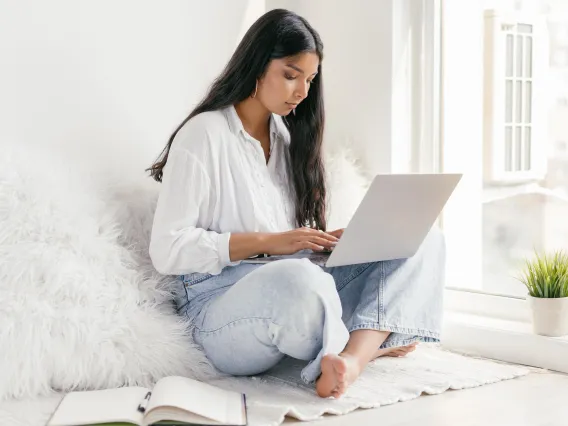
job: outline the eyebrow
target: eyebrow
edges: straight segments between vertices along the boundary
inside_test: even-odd
[[[291,68],[301,73],[301,74],[305,74],[303,70],[300,68],[294,65],[290,64],[286,64],[286,66]],[[318,72],[316,70],[316,72],[311,75],[317,75]]]

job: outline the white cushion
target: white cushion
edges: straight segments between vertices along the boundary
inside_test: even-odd
[[[90,389],[117,387],[123,384],[149,386],[159,378],[169,375],[184,375],[200,378],[215,374],[203,355],[186,335],[187,325],[174,313],[167,294],[168,280],[160,280],[142,260],[143,247],[125,248],[118,219],[129,207],[106,201],[85,169],[48,152],[31,151],[3,145],[0,161],[0,302],[0,399],[15,397],[28,397],[48,394],[51,390]]]

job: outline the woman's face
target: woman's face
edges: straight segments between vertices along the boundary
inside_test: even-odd
[[[310,85],[317,73],[319,62],[317,54],[309,52],[307,53],[302,53],[296,56],[272,60],[269,64],[265,75],[259,80],[256,98],[271,112],[282,116],[286,116],[292,112],[296,105],[303,101],[308,95]]]

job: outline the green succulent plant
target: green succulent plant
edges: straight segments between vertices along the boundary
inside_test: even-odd
[[[525,260],[525,267],[522,271],[521,275],[518,279],[526,286],[529,292],[530,296],[538,298],[559,298],[568,297],[568,255],[562,250],[560,250],[549,254],[545,253],[540,255],[535,250],[535,258],[531,260]]]

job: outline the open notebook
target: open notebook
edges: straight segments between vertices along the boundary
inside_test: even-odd
[[[231,425],[238,426],[247,424],[245,394],[224,390],[211,385],[187,378],[171,376],[159,380],[152,390],[141,387],[126,387],[114,389],[93,391],[71,392],[64,397],[46,426],[117,425],[134,425],[145,426],[153,424],[166,424]]]

